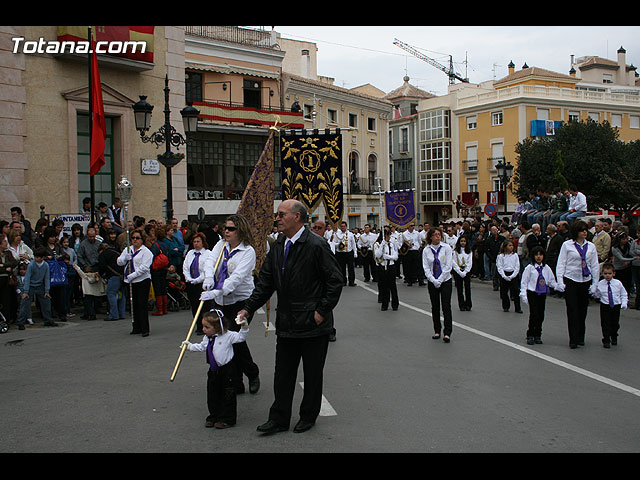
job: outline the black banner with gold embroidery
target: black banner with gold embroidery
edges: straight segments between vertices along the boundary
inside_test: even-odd
[[[331,223],[337,223],[341,221],[344,209],[342,175],[342,138],[339,129],[334,133],[327,132],[320,134],[317,130],[300,132],[281,135],[282,199],[295,199],[301,201],[311,213],[322,200],[327,215]]]

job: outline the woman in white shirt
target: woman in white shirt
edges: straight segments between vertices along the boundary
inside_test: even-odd
[[[568,324],[570,349],[584,345],[585,331],[585,325],[589,302],[589,294],[595,292],[599,277],[599,267],[597,251],[595,245],[587,240],[588,226],[583,220],[576,220],[571,227],[570,235],[571,239],[563,243],[559,253],[556,269],[556,274],[559,290],[565,292],[565,300]]]
[[[439,339],[442,331],[444,342],[449,343],[452,330],[452,323],[451,302],[452,288],[451,273],[453,260],[451,247],[443,241],[443,233],[440,228],[436,227],[430,229],[427,235],[427,245],[423,250],[423,266],[428,285],[434,331],[433,339]],[[443,330],[440,315],[441,306],[444,319],[444,328]]]
[[[397,310],[399,305],[398,293],[396,283],[396,263],[398,259],[398,248],[395,242],[391,240],[391,232],[385,228],[384,233],[384,241],[374,243],[373,252],[375,256],[378,271],[377,275],[378,281],[378,287],[380,295],[381,308],[382,312],[388,310],[389,301],[391,301],[392,310]]]
[[[142,229],[130,231],[130,237],[131,245],[123,250],[117,260],[117,264],[121,266],[125,266],[124,275],[125,283],[129,284],[131,289],[132,303],[132,329],[131,334],[140,334],[144,337],[149,336],[148,300],[151,281],[150,271],[153,258],[153,253],[143,244],[146,237],[145,233]]]
[[[514,246],[512,241],[504,241],[500,248],[500,252],[497,257],[496,262],[496,269],[500,277],[500,295],[502,302],[503,311],[508,312],[510,308],[510,298],[513,298],[514,305],[516,313],[523,313],[521,307],[519,294],[520,290],[519,274],[520,270],[520,262],[518,254],[514,252]]]
[[[205,235],[200,232],[193,234],[191,242],[193,247],[186,254],[183,264],[183,273],[186,285],[186,292],[191,305],[192,315],[195,317],[199,307],[200,299],[203,289],[202,287],[205,276],[206,263],[211,253],[207,244]],[[203,334],[202,325],[202,315],[196,320],[196,332],[199,336]],[[208,300],[203,305],[202,312],[206,312],[210,310],[212,301]]]
[[[472,251],[469,244],[468,238],[464,236],[459,236],[453,252],[453,261],[452,266],[453,276],[457,292],[459,309],[462,311],[471,311],[472,304],[470,282],[473,257]]]
[[[254,282],[253,275],[256,264],[256,255],[253,245],[253,237],[248,222],[245,217],[235,214],[227,217],[224,228],[223,240],[216,243],[205,264],[205,278],[203,284],[203,292],[201,299],[214,301],[213,308],[221,310],[226,318],[235,319],[239,311],[243,310],[247,299],[251,296],[254,288]],[[256,393],[259,388],[259,370],[257,364],[253,361],[247,342],[234,343],[234,360],[237,365],[236,393],[244,393],[243,373],[248,377],[250,393]],[[232,322],[230,328],[235,331],[239,331],[240,326]],[[222,256],[217,269],[213,270],[222,251]],[[247,322],[251,323],[252,317],[248,317]]]

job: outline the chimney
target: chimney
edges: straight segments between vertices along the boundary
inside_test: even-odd
[[[617,83],[623,85],[627,84],[626,57],[626,50],[622,46],[617,50],[618,72],[618,79]]]
[[[509,66],[508,64],[508,69],[509,75],[512,75],[514,73],[515,65],[512,60],[511,62],[510,60]]]

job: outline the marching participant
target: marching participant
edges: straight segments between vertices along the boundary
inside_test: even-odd
[[[401,238],[402,242],[408,244],[408,250],[405,256],[404,262],[405,268],[405,275],[407,283],[407,286],[411,286],[414,282],[418,281],[420,286],[424,286],[425,284],[419,269],[421,268],[420,263],[419,251],[421,246],[421,240],[419,232],[414,229],[415,225],[416,224],[412,223],[408,226],[407,230],[402,233]]]
[[[370,224],[364,224],[364,231],[358,238],[357,243],[360,257],[362,261],[364,281],[369,282],[371,278],[374,282],[378,282],[376,264],[374,256],[373,247],[378,237],[379,236],[371,231]]]
[[[383,229],[384,240],[381,242],[376,242],[372,253],[375,257],[375,261],[378,265],[378,285],[380,298],[382,305],[380,310],[384,311],[388,310],[389,301],[391,301],[392,310],[397,311],[399,303],[396,282],[395,262],[398,260],[398,247],[391,238],[391,232],[387,229]]]
[[[202,287],[205,277],[205,269],[206,263],[211,253],[208,247],[204,233],[200,232],[194,234],[191,241],[193,248],[188,251],[183,264],[183,273],[186,285],[186,292],[190,303],[193,317],[197,312],[202,291]],[[197,319],[196,326],[196,333],[200,335],[203,334],[202,325],[202,316]],[[211,307],[205,303],[203,310],[209,311]]]
[[[556,276],[559,292],[564,290],[568,324],[570,348],[574,349],[584,345],[585,325],[589,302],[589,294],[596,292],[600,271],[596,246],[587,240],[587,224],[581,220],[576,220],[571,227],[571,238],[563,243],[558,257],[556,269]]]
[[[457,293],[459,309],[462,311],[471,311],[472,304],[470,283],[473,255],[467,237],[459,236],[453,254],[453,275]]]
[[[334,249],[337,261],[344,276],[344,285],[347,285],[347,279],[349,286],[355,286],[355,274],[354,261],[357,254],[357,249],[354,237],[352,233],[348,231],[346,221],[341,222],[339,230],[335,231],[333,237]]]
[[[451,273],[453,261],[452,250],[450,246],[442,240],[443,234],[441,228],[435,227],[430,229],[427,238],[428,245],[423,249],[423,267],[428,283],[428,287],[432,310],[432,317],[435,333],[431,338],[439,339],[442,332],[444,342],[449,343],[452,330],[452,321],[451,302],[452,288]],[[441,306],[444,319],[444,331],[440,318]]]

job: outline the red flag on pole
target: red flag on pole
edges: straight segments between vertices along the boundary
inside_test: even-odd
[[[95,42],[92,41],[91,60],[90,93],[91,138],[90,165],[90,176],[94,175],[101,169],[105,162],[104,154],[106,135],[106,127],[100,77],[98,67],[97,55],[95,51]]]

